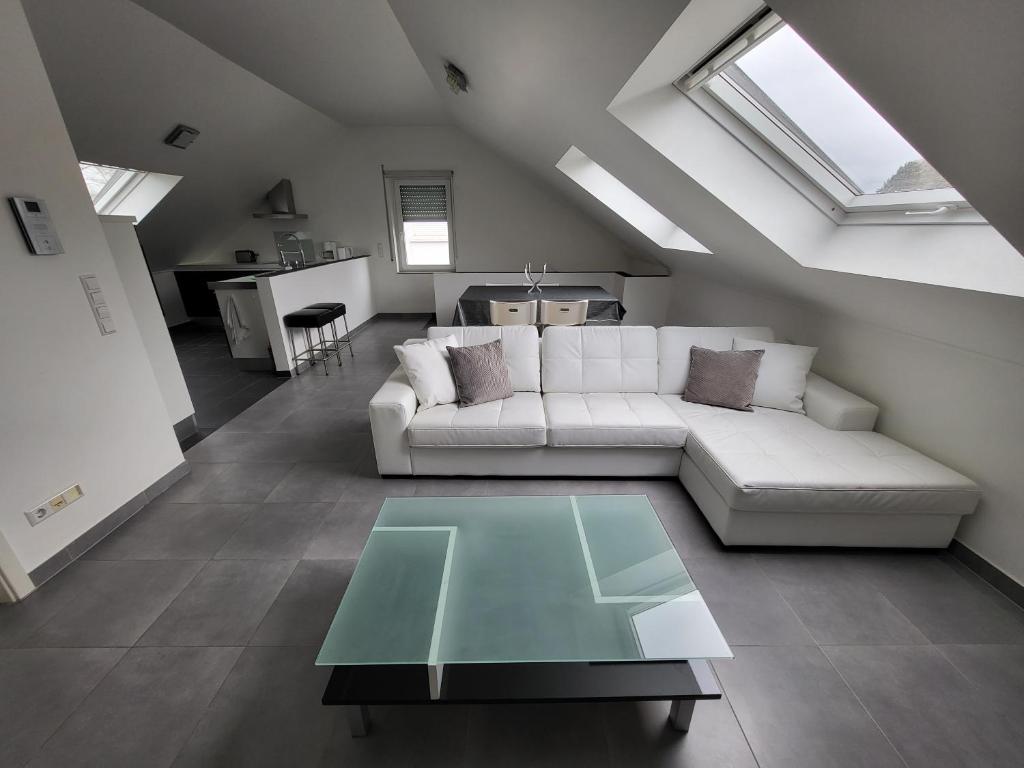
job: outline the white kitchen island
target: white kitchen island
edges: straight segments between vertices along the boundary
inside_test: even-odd
[[[292,355],[306,351],[305,336],[284,326],[283,316],[312,304],[323,302],[341,302],[346,305],[348,325],[353,330],[371,318],[374,312],[370,282],[368,257],[356,257],[348,260],[324,263],[213,282],[208,286],[215,292],[232,354],[240,368],[272,369],[282,373],[296,373]]]

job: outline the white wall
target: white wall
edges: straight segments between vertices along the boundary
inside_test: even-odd
[[[27,194],[45,198],[67,253],[45,257],[29,255],[13,217],[0,215],[0,326],[6,330],[0,336],[0,435],[0,486],[3,490],[0,531],[25,569],[30,571],[183,461],[144,347],[102,229],[80,175],[76,157],[20,3],[0,2],[0,104],[7,105],[0,126],[0,196]],[[101,337],[77,276],[92,272],[99,278],[118,331]],[[83,486],[85,497],[32,529],[22,514],[76,482]]]
[[[455,127],[382,127],[338,130],[332,140],[320,146],[308,165],[289,171],[302,211],[309,214],[309,220],[294,224],[318,241],[331,240],[354,247],[357,254],[370,253],[375,303],[379,312],[434,312],[432,275],[397,274],[390,256],[381,166],[391,170],[454,170],[453,202],[459,271],[486,271],[520,269],[528,259],[564,271],[629,269],[632,250],[569,203],[565,198]],[[206,255],[209,260],[228,260],[236,248],[253,248],[265,254],[273,251],[272,231],[284,228],[282,221],[273,223],[241,216],[237,230]],[[384,255],[377,256],[377,244],[381,243]]]
[[[284,327],[283,318],[288,313],[318,302],[345,302],[348,327],[353,329],[370,319],[376,312],[371,291],[368,259],[354,259],[271,277],[256,277],[257,287],[273,355],[276,371],[288,371],[294,368],[292,343],[289,339],[293,330]],[[300,331],[294,331],[295,353],[302,353],[306,348],[304,334]],[[344,323],[340,318],[336,323],[339,337],[344,334]]]
[[[150,273],[136,235],[133,218],[102,216],[102,225],[117,271],[123,285],[166,408],[169,423],[173,425],[193,415],[195,410],[161,309]]]
[[[984,326],[987,338],[983,344],[966,334],[957,339],[939,329],[937,339],[926,329],[902,329],[892,318],[874,323],[805,303],[743,290],[682,273],[675,276],[677,301],[669,322],[686,325],[769,324],[784,339],[820,347],[814,370],[881,406],[877,429],[968,475],[982,487],[982,501],[976,513],[963,521],[956,538],[1019,581],[1024,583],[1024,507],[1024,475],[1021,471],[1024,411],[1019,402],[1024,388],[1024,346],[1020,334],[1024,308],[990,306],[987,327],[953,301],[946,304],[952,315],[976,331]],[[905,285],[903,299],[909,315],[921,317],[912,296]],[[846,291],[863,296],[857,286],[846,285]]]

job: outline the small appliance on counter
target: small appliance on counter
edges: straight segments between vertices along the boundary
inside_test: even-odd
[[[349,259],[353,258],[353,248],[349,246],[339,246],[336,241],[326,241],[322,242],[321,257],[323,261],[337,261]]]
[[[250,249],[235,250],[235,261],[240,264],[257,263],[259,254],[255,251]]]

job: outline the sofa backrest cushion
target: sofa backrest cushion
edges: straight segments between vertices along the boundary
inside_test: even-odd
[[[765,327],[688,327],[666,326],[657,329],[658,365],[658,384],[657,393],[662,394],[682,394],[685,389],[689,371],[690,359],[690,348],[694,346],[720,351],[731,350],[733,346],[733,339],[737,337],[769,342],[774,341],[774,334],[771,328]]]
[[[457,326],[455,327],[432,327],[428,329],[428,338],[436,338],[454,334],[460,346],[476,346],[500,339],[508,368],[513,391],[541,392],[540,353],[539,335],[536,326]]]
[[[657,331],[651,326],[585,326],[563,327],[551,326],[544,330],[542,347],[544,392],[581,393],[656,392],[658,384]]]

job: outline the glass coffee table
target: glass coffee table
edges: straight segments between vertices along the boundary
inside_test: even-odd
[[[646,496],[388,498],[384,503],[315,663],[334,667],[322,703],[346,707],[353,736],[367,734],[370,704],[438,704],[671,700],[670,721],[676,729],[687,731],[696,700],[722,698],[707,660],[733,656]]]

